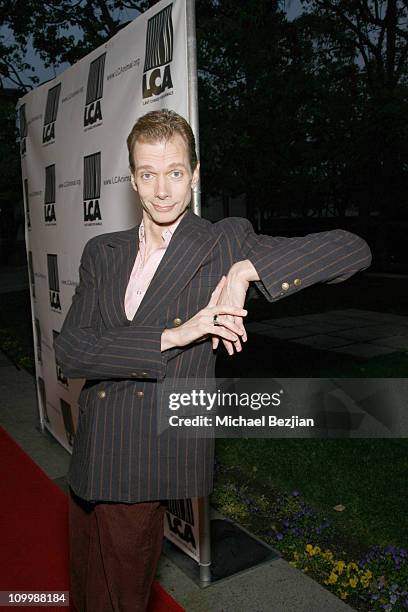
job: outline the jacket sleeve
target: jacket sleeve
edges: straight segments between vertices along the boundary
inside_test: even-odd
[[[371,252],[369,247],[363,239],[353,233],[340,229],[310,234],[303,237],[276,237],[255,234],[251,224],[248,220],[242,218],[241,237],[242,243],[241,254],[243,259],[249,259],[257,271],[260,280],[254,283],[269,301],[275,301],[292,294],[315,283],[321,282],[336,283],[347,279],[357,272],[368,268],[371,263]]]
[[[65,319],[60,333],[54,343],[55,355],[65,375],[70,378],[104,379],[119,378],[128,378],[161,379],[165,377],[167,358],[161,352],[161,342],[162,326],[124,326],[100,332],[100,316],[98,300],[97,281],[92,250],[93,238],[84,247],[79,270],[79,284],[76,288],[70,308]]]

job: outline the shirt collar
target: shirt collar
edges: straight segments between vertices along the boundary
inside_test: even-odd
[[[163,229],[161,234],[164,242],[164,246],[167,247],[176,229],[184,215],[181,215],[173,224]],[[139,228],[139,242],[145,245],[145,231],[143,219],[142,218]]]

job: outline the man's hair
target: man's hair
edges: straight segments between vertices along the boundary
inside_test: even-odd
[[[191,170],[193,172],[197,165],[197,159],[194,134],[188,122],[182,116],[171,110],[163,109],[161,110],[151,111],[140,117],[134,125],[127,139],[127,143],[129,154],[129,165],[133,174],[135,170],[134,157],[134,149],[136,142],[145,142],[152,143],[170,140],[175,134],[179,134],[183,139],[187,146]]]

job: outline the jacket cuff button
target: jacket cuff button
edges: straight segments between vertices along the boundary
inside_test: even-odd
[[[182,324],[182,320],[178,317],[173,320],[173,325],[176,326],[176,327],[181,325]]]
[[[283,291],[287,291],[288,290],[290,286],[288,282],[283,282],[281,286],[281,287]]]

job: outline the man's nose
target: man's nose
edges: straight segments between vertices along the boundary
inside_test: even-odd
[[[159,174],[157,178],[156,185],[156,191],[155,196],[161,199],[163,199],[169,196],[169,188],[166,176],[162,175]]]

